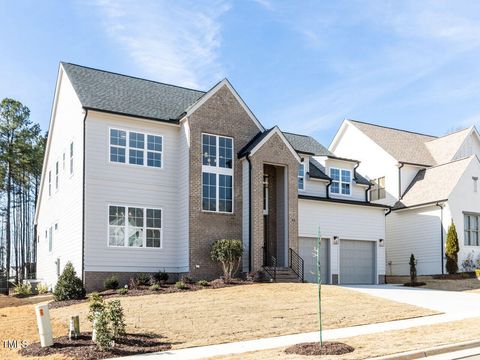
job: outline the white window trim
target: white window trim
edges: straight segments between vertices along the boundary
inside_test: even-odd
[[[232,137],[221,135],[206,133],[201,133],[201,137],[200,142],[202,158],[202,176],[201,182],[202,186],[201,193],[201,208],[203,212],[211,213],[226,214],[234,214],[235,211],[234,206],[234,201],[235,197],[234,190],[234,172],[235,160],[234,151],[235,147],[234,138]],[[207,135],[216,137],[216,164],[219,164],[219,137],[227,138],[232,140],[232,168],[224,168],[219,166],[215,166],[203,165],[203,135]],[[215,211],[203,209],[203,172],[216,174],[216,210]],[[232,212],[224,211],[219,211],[219,175],[224,175],[231,176],[232,180]]]
[[[164,218],[164,212],[163,208],[150,206],[138,205],[128,205],[120,203],[115,204],[113,203],[108,203],[107,206],[107,247],[112,249],[137,250],[141,251],[150,250],[163,250],[163,240]],[[126,207],[125,220],[125,229],[124,246],[109,245],[109,231],[110,227],[109,220],[109,210],[110,206],[121,207]],[[143,247],[128,246],[128,207],[135,208],[140,208],[144,210],[143,229],[146,231],[143,231],[143,237],[142,241]],[[146,213],[146,209],[155,210],[160,210],[161,212],[160,244],[160,247],[146,247],[146,236],[147,232],[146,219],[147,218]]]
[[[165,148],[164,137],[162,134],[150,132],[145,132],[140,130],[130,129],[115,127],[108,127],[108,138],[107,155],[108,163],[115,165],[122,166],[129,166],[147,168],[147,169],[162,170],[164,166],[164,150]],[[129,155],[130,149],[129,142],[130,134],[131,132],[135,133],[144,134],[144,148],[143,165],[129,163]],[[111,145],[110,139],[111,135],[111,130],[123,131],[126,132],[126,146]],[[125,163],[113,161],[111,161],[110,152],[111,146],[121,148],[125,148]],[[148,150],[148,135],[160,137],[162,142],[162,151]],[[148,158],[147,152],[151,152],[160,153],[160,167],[151,166],[147,166]],[[137,148],[133,148],[133,150],[142,150]]]
[[[298,191],[304,192],[305,190],[306,192],[306,175],[308,171],[307,167],[307,163],[305,160],[300,163],[301,164],[303,164],[303,176],[298,176],[298,170],[297,173],[297,185]],[[299,178],[303,178],[303,187],[302,189],[298,188],[298,180]]]
[[[352,182],[353,176],[353,171],[349,169],[333,167],[329,167],[329,177],[332,178],[331,174],[331,170],[334,169],[339,170],[339,182],[338,180],[339,186],[339,192],[337,193],[332,191],[331,185],[330,188],[330,193],[338,196],[351,197],[353,192]],[[350,173],[350,181],[349,183],[345,182],[342,181],[342,170],[349,171]],[[341,190],[342,188],[342,184],[349,184],[350,186],[350,193],[348,194],[342,194]],[[332,185],[333,183],[333,178],[332,180]]]
[[[463,235],[464,237],[463,242],[463,246],[468,247],[479,248],[480,246],[480,213],[464,212],[463,213],[463,218],[464,226]],[[466,232],[465,228],[466,216],[473,216],[478,218],[477,223],[478,228],[477,233],[479,245],[470,244],[466,244],[466,240],[465,233]],[[473,233],[474,232],[473,230],[469,230],[469,233]]]

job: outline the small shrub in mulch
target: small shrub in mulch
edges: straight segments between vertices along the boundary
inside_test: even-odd
[[[404,284],[404,286],[409,287],[418,287],[426,285],[426,283],[424,282],[418,282],[410,283],[412,282],[408,282]]]
[[[338,342],[324,342],[322,347],[319,342],[314,342],[312,343],[303,343],[294,345],[289,347],[285,349],[285,353],[290,354],[294,354],[311,356],[326,355],[341,355],[352,352],[356,349],[346,344]]]
[[[162,341],[160,336],[152,334],[127,334],[117,339],[113,348],[109,350],[101,350],[98,345],[91,341],[91,333],[82,333],[78,339],[74,340],[69,340],[67,336],[60,337],[54,339],[54,346],[41,348],[40,343],[34,343],[18,352],[23,356],[30,356],[34,357],[47,356],[53,354],[60,354],[77,359],[88,360],[93,360],[147,353],[165,351],[171,349],[171,344]]]

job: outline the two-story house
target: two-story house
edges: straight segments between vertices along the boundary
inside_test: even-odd
[[[102,288],[105,278],[115,273],[124,284],[135,274],[167,271],[173,279],[185,274],[197,279],[219,276],[219,266],[210,260],[210,247],[214,240],[225,238],[242,239],[244,250],[241,272],[247,273],[276,265],[310,281],[314,280],[315,241],[320,227],[322,239],[322,264],[325,283],[376,283],[384,279],[385,205],[369,203],[367,193],[371,184],[357,172],[359,161],[337,157],[310,137],[284,133],[277,127],[266,130],[226,79],[205,92],[61,62],[59,70],[51,118],[36,218],[38,249],[38,278],[53,286],[67,261],[71,261],[89,290]]]
[[[469,254],[475,259],[480,255],[480,196],[478,188],[478,178],[480,174],[480,138],[475,126],[443,136],[438,137],[351,120],[344,120],[329,148],[340,156],[353,156],[362,161],[358,169],[374,183],[370,191],[370,198],[373,203],[380,203],[392,206],[392,211],[387,217],[386,245],[387,255],[387,274],[398,275],[409,275],[409,257],[413,253],[417,260],[417,271],[419,275],[441,274],[445,272],[445,247],[447,230],[452,222],[456,225],[460,246],[459,267]]]

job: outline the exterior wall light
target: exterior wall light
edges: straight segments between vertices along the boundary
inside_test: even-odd
[[[333,239],[333,243],[334,245],[338,245],[339,243],[339,238],[338,236],[334,236]]]
[[[379,239],[379,241],[378,242],[380,247],[384,247],[384,239]]]

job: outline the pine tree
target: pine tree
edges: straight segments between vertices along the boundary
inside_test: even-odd
[[[453,274],[457,273],[458,269],[458,258],[459,246],[458,237],[455,225],[452,218],[452,222],[448,229],[447,237],[445,254],[447,259],[446,266],[447,271],[449,274]]]

